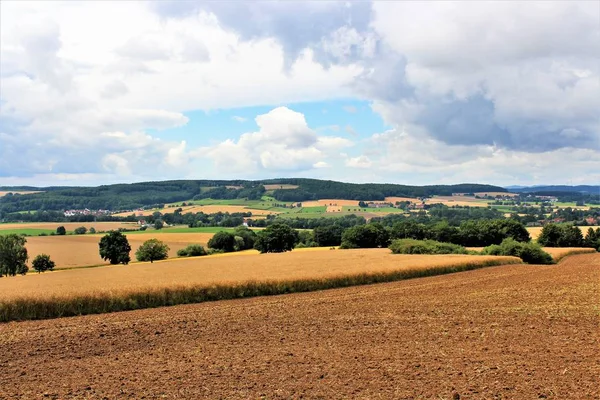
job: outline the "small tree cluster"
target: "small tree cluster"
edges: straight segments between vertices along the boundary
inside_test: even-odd
[[[532,264],[553,264],[554,262],[552,256],[543,250],[540,245],[532,242],[526,243],[516,241],[512,239],[506,239],[499,245],[492,245],[483,249],[482,254],[487,255],[512,256],[521,258],[525,263]]]
[[[584,238],[582,232],[578,227],[566,224],[546,224],[543,228],[537,240],[537,241],[541,246],[550,247],[582,247],[584,244]]]
[[[345,249],[360,248],[369,248],[388,247],[390,238],[388,231],[380,223],[371,223],[369,224],[356,226],[348,229],[343,232],[342,239],[341,248]]]
[[[287,225],[282,223],[274,223],[258,233],[254,248],[258,250],[262,253],[276,253],[290,251],[295,247],[299,240],[298,232]]]
[[[596,228],[596,231],[592,228],[588,228],[588,230],[584,239],[584,247],[588,247],[596,249],[598,251],[600,251],[600,228]]]
[[[177,251],[177,255],[181,257],[189,257],[202,256],[207,255],[207,252],[204,247],[198,244],[191,244],[186,247]]]

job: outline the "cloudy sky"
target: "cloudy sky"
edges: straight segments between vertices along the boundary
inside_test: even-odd
[[[83,1],[1,1],[0,10],[0,185],[87,185],[169,179],[311,177],[357,182],[388,182],[414,184],[477,182],[504,185],[555,184],[599,184],[600,176],[600,1],[456,2],[255,2],[153,1],[149,2]]]

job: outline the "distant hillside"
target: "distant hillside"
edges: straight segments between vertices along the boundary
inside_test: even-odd
[[[79,209],[87,208],[92,209],[125,210],[154,205],[203,198],[223,199],[242,198],[256,199],[265,194],[265,184],[298,185],[296,189],[279,189],[266,192],[281,201],[301,201],[325,198],[335,198],[357,200],[382,200],[388,196],[423,197],[434,195],[450,195],[456,192],[466,193],[479,192],[506,192],[506,189],[497,186],[473,184],[413,186],[390,184],[357,184],[311,179],[273,179],[258,181],[232,180],[185,180],[108,185],[93,187],[40,188],[36,187],[3,187],[4,191],[17,190],[43,191],[41,193],[18,195],[11,195],[0,197],[0,217],[5,214],[24,211]]]
[[[549,186],[541,186],[519,187],[507,187],[511,192],[520,193],[557,192],[562,192],[585,193],[596,194],[600,193],[600,186],[586,185],[571,186],[563,185],[551,185]]]

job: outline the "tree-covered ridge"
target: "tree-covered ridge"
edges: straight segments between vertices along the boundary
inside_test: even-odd
[[[273,184],[277,183],[299,185],[298,189],[275,190],[272,196],[281,201],[301,201],[324,198],[337,198],[355,200],[382,200],[387,196],[426,197],[432,195],[450,195],[457,192],[466,193],[489,191],[502,192],[507,190],[496,186],[472,184],[423,186],[413,186],[390,184],[357,184],[311,179],[279,179],[258,181],[236,180],[183,180],[106,185],[95,187],[85,187],[45,188],[27,187],[28,190],[38,190],[42,193],[0,196],[0,215],[22,211],[43,210],[91,209],[120,210],[134,209],[145,206],[183,201],[191,199],[211,198],[218,199],[245,198],[254,199],[259,198],[264,192],[263,184]],[[8,190],[17,190],[14,188],[4,188]]]

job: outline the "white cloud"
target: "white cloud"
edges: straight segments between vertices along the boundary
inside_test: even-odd
[[[367,156],[363,155],[360,156],[352,158],[348,158],[345,163],[346,167],[359,168],[370,168],[373,164],[371,160]]]
[[[232,119],[238,122],[242,123],[248,120],[246,119],[248,118],[246,118],[239,116],[233,116]]]
[[[316,132],[307,125],[304,115],[285,107],[278,107],[265,114],[256,117],[256,122],[259,128],[257,132],[245,133],[241,135],[239,141],[227,140],[217,145],[207,149],[206,153],[214,162],[218,170],[249,174],[261,172],[265,174],[306,171],[315,168],[322,168],[327,165],[326,158],[335,157],[341,148],[351,146],[352,142],[344,138],[327,136],[318,136]]]

